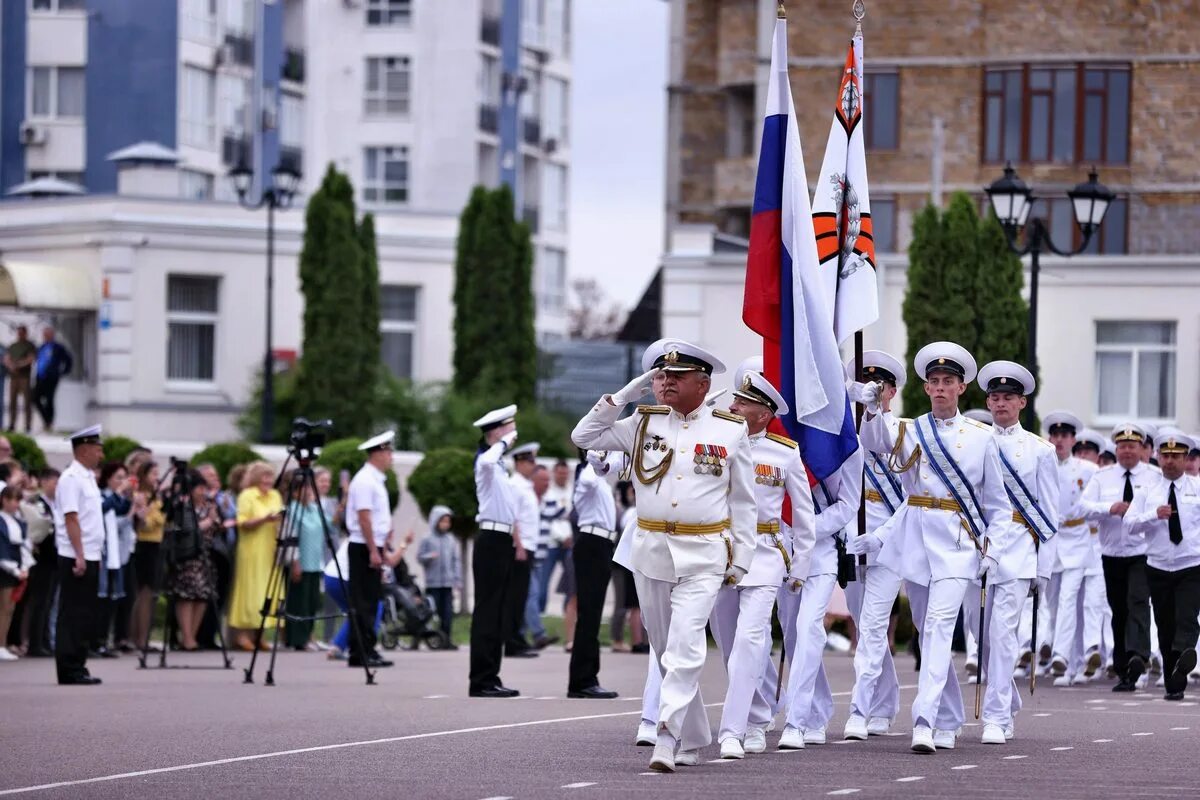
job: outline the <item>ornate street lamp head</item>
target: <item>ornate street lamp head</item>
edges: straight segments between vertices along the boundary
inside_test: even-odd
[[[1081,233],[1085,237],[1095,232],[1100,226],[1115,195],[1106,187],[1098,181],[1098,175],[1094,168],[1089,172],[1088,181],[1079,184],[1067,194],[1071,201],[1075,219]]]
[[[229,171],[228,176],[232,181],[237,194],[240,199],[244,198],[251,185],[253,178],[253,172],[243,161]]]
[[[272,171],[273,186],[282,205],[287,205],[294,195],[301,179],[300,173],[289,165],[281,164]]]
[[[1010,162],[1005,167],[1003,176],[985,188],[995,213],[1002,225],[1011,230],[1018,230],[1024,225],[1028,217],[1033,200],[1030,188],[1018,177]]]

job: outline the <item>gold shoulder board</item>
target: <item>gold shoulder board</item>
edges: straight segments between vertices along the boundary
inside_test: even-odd
[[[712,413],[714,417],[737,423],[744,423],[745,421],[744,417],[736,414],[717,409],[714,409]]]
[[[790,438],[774,433],[767,432],[766,438],[790,448],[798,448],[798,443]]]
[[[647,414],[668,414],[670,411],[670,407],[663,405],[639,405],[636,409],[638,413]]]
[[[980,429],[990,430],[992,426],[987,425],[964,415],[963,418],[966,422]]]

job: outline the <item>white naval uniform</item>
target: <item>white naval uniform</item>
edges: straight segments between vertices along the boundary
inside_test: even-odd
[[[845,540],[845,528],[855,519],[862,496],[863,450],[860,445],[835,473],[811,488],[816,514],[816,540],[807,579],[802,590],[796,621],[797,643],[788,674],[786,725],[805,731],[824,730],[833,714],[833,699],[823,664],[826,635],[824,623],[827,609],[837,578],[837,539]]]
[[[1072,456],[1058,463],[1060,524],[1056,542],[1057,561],[1061,568],[1058,591],[1058,600],[1052,637],[1054,654],[1068,661],[1067,675],[1081,674],[1088,653],[1099,649],[1101,641],[1102,610],[1100,604],[1103,583],[1097,533],[1084,517],[1080,503],[1086,487],[1099,468],[1093,463]]]
[[[622,409],[605,396],[577,424],[571,438],[580,448],[618,450],[632,455],[637,486],[637,524],[632,533],[631,560],[644,621],[663,670],[658,724],[689,750],[712,741],[699,685],[707,649],[705,629],[726,570],[732,565],[750,571],[757,539],[752,462],[745,423],[740,418],[702,405],[685,416],[665,406],[640,406],[634,415],[618,421]],[[642,522],[699,525],[724,524],[720,532],[691,535],[648,530]],[[705,741],[691,744],[682,737],[685,717],[695,714],[703,721]],[[638,465],[652,473],[670,455],[672,459],[660,482],[641,484]],[[722,466],[697,464],[697,447],[700,454],[719,449],[725,462]],[[635,452],[638,428],[645,424],[644,448]]]
[[[983,673],[986,664],[987,681],[982,718],[984,722],[1008,727],[1023,704],[1013,676],[1018,657],[1018,631],[1020,619],[1032,580],[1038,577],[1048,578],[1050,559],[1039,551],[1032,532],[1019,522],[1020,527],[1018,535],[1009,538],[1002,552],[988,551],[998,559],[998,568],[989,576],[986,609]],[[1000,451],[1050,520],[1050,525],[1040,525],[1053,542],[1058,523],[1059,487],[1054,447],[1046,440],[1025,430],[1018,423],[1006,428],[993,424],[992,431]],[[973,601],[975,594],[969,593],[965,606],[964,625],[978,633],[980,606]],[[1018,490],[1018,500],[1023,501],[1024,495]]]
[[[806,472],[795,441],[763,431],[748,437],[756,476],[754,488],[759,525],[782,527],[779,533],[759,530],[751,571],[737,587],[721,587],[709,622],[714,638],[722,652],[727,669],[728,683],[717,740],[744,738],[748,723],[764,728],[775,714],[774,683],[764,692],[763,676],[771,659],[771,613],[780,585],[807,578],[816,535],[812,501]],[[785,493],[792,501],[792,526],[780,526]]]
[[[957,730],[965,720],[961,691],[951,663],[951,638],[970,581],[977,576],[980,556],[958,511],[911,505],[912,497],[949,500],[953,498],[931,465],[928,454],[921,452],[918,462],[902,476],[909,499],[882,532],[887,537],[876,561],[896,571],[905,581],[915,624],[921,635],[922,664],[917,695],[912,707],[913,724],[925,724],[939,730]],[[980,505],[987,526],[984,534],[994,552],[1003,552],[1008,538],[1017,533],[1012,520],[1012,510],[1005,492],[997,446],[990,427],[958,414],[946,420],[932,419],[947,451],[953,456]],[[884,456],[893,452],[896,438],[884,418],[877,415],[863,422],[860,435],[865,447]],[[920,448],[915,431],[909,429],[898,457],[905,462]]]
[[[855,622],[858,641],[854,657],[855,681],[851,696],[850,711],[867,719],[881,718],[893,721],[899,710],[899,683],[887,635],[893,607],[901,585],[900,575],[878,562],[877,552],[866,555],[866,564],[858,567],[858,580],[848,584],[845,589],[848,606]],[[906,495],[899,477],[891,473],[886,459],[873,452],[865,452],[864,485],[866,489],[866,529],[861,533],[874,533],[892,518],[901,506]],[[882,414],[894,437],[900,422],[890,411]]]
[[[77,513],[84,561],[100,561],[105,538],[102,507],[102,496],[94,473],[74,459],[61,475],[54,504],[55,544],[60,557],[74,559],[76,554],[66,530],[65,517],[66,513]]]

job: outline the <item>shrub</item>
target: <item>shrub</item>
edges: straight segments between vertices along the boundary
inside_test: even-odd
[[[265,460],[261,455],[244,442],[224,442],[210,445],[195,454],[189,462],[193,466],[205,463],[211,463],[221,477],[223,484],[227,483],[229,473],[234,466],[251,462]]]
[[[44,453],[34,439],[27,435],[15,432],[6,432],[6,436],[13,448],[13,458],[21,464],[29,472],[37,472],[46,468],[47,464]]]
[[[108,461],[118,461],[123,463],[130,453],[136,449],[142,447],[141,443],[131,438],[125,436],[118,435],[110,437],[103,437],[104,458]]]
[[[409,491],[417,502],[422,513],[427,516],[434,505],[446,505],[454,511],[454,531],[464,538],[474,531],[477,506],[474,478],[474,456],[472,452],[456,448],[445,448],[429,451],[410,476],[408,482]]]
[[[356,448],[365,440],[356,438],[348,438],[331,441],[322,448],[316,463],[330,470],[335,488],[340,485],[339,477],[340,471],[345,470],[352,476],[365,464],[367,453]],[[386,474],[386,483],[391,509],[395,510],[399,504],[400,494],[398,479],[393,471],[388,470]]]

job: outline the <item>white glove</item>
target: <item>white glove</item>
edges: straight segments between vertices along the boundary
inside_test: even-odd
[[[604,475],[607,471],[607,464],[605,459],[596,451],[587,451],[586,462],[590,464],[598,475]]]
[[[1035,580],[1035,585],[1036,589],[1043,601],[1048,597],[1050,578],[1045,576],[1038,576]]]
[[[882,548],[883,543],[878,537],[871,533],[863,535],[849,537],[846,546],[847,553],[858,555],[864,555],[877,552]]]
[[[724,578],[724,584],[730,586],[737,586],[745,577],[748,571],[740,566],[733,565],[726,570]]]
[[[641,398],[650,390],[654,375],[660,371],[657,367],[635,378],[620,390],[612,395],[614,405],[622,406],[628,403]]]
[[[804,580],[802,579],[789,576],[785,585],[790,595],[795,596],[800,594],[803,588]]]
[[[728,390],[724,388],[708,394],[705,399],[705,406],[710,407],[715,406],[719,398],[728,392]]]
[[[992,555],[984,555],[980,560],[977,577],[981,581],[998,568],[998,561]]]
[[[851,385],[848,392],[851,400],[864,405],[869,413],[878,414],[880,409],[879,402],[882,392],[882,384],[878,382],[864,383],[854,381]]]
[[[512,448],[512,446],[515,442],[518,436],[518,431],[514,428],[513,430],[503,435],[500,440],[504,445],[506,451]]]

